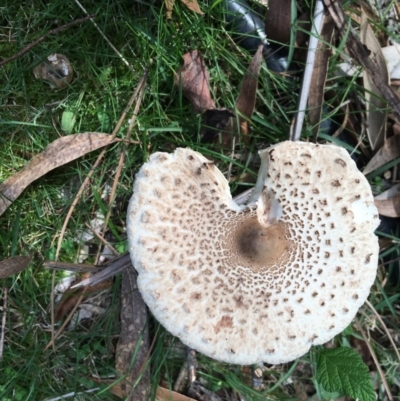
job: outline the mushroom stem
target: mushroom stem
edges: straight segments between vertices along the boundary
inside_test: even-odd
[[[274,224],[279,221],[282,216],[283,211],[281,206],[278,200],[274,196],[272,190],[264,189],[259,198],[258,202],[257,214],[259,223],[263,226],[268,227]]]

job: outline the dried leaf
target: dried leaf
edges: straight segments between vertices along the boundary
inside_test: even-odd
[[[112,283],[112,280],[108,280],[94,286],[87,287],[83,287],[76,289],[69,288],[69,289],[65,291],[62,297],[55,310],[55,320],[58,321],[62,319],[66,315],[70,312],[79,300],[83,294],[85,299],[94,293],[111,287]]]
[[[182,3],[190,10],[201,15],[205,14],[201,11],[201,10],[197,2],[197,0],[181,0]],[[175,0],[165,0],[166,14],[167,19],[172,19],[172,13],[175,2]]]
[[[29,254],[25,256],[16,256],[0,261],[0,279],[3,279],[15,274],[19,273],[27,268],[32,258]]]
[[[215,103],[211,97],[209,85],[209,74],[207,69],[198,50],[194,50],[183,55],[184,65],[178,72],[175,77],[175,85],[177,88],[182,87],[182,91],[184,95],[190,102],[195,113],[202,113],[209,109],[215,108]]]
[[[190,10],[201,15],[205,14],[201,11],[201,10],[197,2],[197,0],[181,0],[182,3]]]
[[[378,213],[381,215],[394,218],[399,217],[400,217],[400,194],[398,193],[397,195],[393,197],[386,200],[381,200],[375,199],[374,203],[378,210]]]
[[[114,141],[111,135],[93,132],[62,137],[56,140],[46,147],[46,149],[36,156],[20,171],[9,178],[0,185],[0,216],[23,191],[28,185],[48,172],[82,156],[92,151],[110,144]]]
[[[176,0],[165,0],[166,14],[166,16],[168,20],[172,19],[172,12],[175,1]]]
[[[116,360],[116,370],[125,378],[121,383],[121,387],[128,401],[148,401],[150,390],[150,373],[149,368],[146,364],[149,356],[149,336],[147,318],[147,308],[138,290],[136,280],[137,274],[132,267],[128,268],[123,271],[121,290],[122,305],[121,308],[121,331],[117,345]],[[134,388],[133,386],[140,375],[140,380]]]
[[[363,73],[363,81],[365,90],[367,123],[367,134],[372,151],[378,149],[383,145],[386,133],[387,110],[385,110],[387,105],[386,101],[382,97],[382,93],[375,84],[370,74],[364,70]],[[389,84],[389,75],[386,62],[379,43],[374,33],[367,20],[367,16],[363,10],[361,16],[360,38],[362,43],[367,46],[372,53],[372,57],[378,69],[380,74],[386,83]]]
[[[400,99],[396,92],[390,86],[382,75],[374,57],[370,57],[371,52],[356,36],[352,30],[348,30],[347,18],[339,1],[331,0],[323,0],[324,3],[332,16],[341,35],[347,35],[346,46],[350,56],[356,60],[371,76],[373,82],[393,109],[393,113],[396,118],[400,120]]]
[[[236,108],[239,113],[246,118],[250,119],[254,110],[256,99],[256,95],[258,84],[258,78],[260,70],[263,57],[263,45],[260,45],[249,66],[247,70],[241,86],[241,90],[237,99],[236,104]]]
[[[322,107],[324,100],[324,93],[330,54],[330,44],[332,40],[334,31],[334,23],[332,18],[330,15],[326,15],[324,19],[319,42],[317,47],[313,71],[310,86],[308,101],[310,122],[313,127],[313,139],[316,141],[318,134],[322,111]]]
[[[400,135],[394,135],[386,140],[384,144],[380,150],[374,155],[365,168],[363,172],[365,176],[366,175],[383,166],[384,165],[397,158],[400,157]]]
[[[195,399],[188,397],[168,389],[158,386],[156,396],[156,401],[196,401]]]
[[[273,40],[279,43],[285,44],[290,42],[292,20],[291,22],[291,6],[292,0],[269,0],[269,8],[266,19],[265,28],[266,33],[268,38],[273,38]]]

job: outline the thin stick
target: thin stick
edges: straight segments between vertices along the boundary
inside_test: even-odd
[[[396,354],[399,361],[400,363],[400,355],[398,351],[397,347],[386,325],[379,314],[370,302],[367,299],[366,303],[367,305],[375,315],[382,326]]]
[[[7,310],[8,290],[7,286],[4,288],[3,301],[3,311],[1,328],[0,341],[0,361],[2,361],[3,357],[4,342],[5,334],[5,329]]]
[[[306,110],[312,76],[314,68],[315,59],[320,35],[324,19],[326,14],[324,9],[323,0],[316,0],[314,15],[314,19],[310,36],[307,57],[306,63],[300,95],[298,107],[298,112],[295,118],[293,129],[290,133],[290,140],[296,141],[300,139],[302,129]]]
[[[381,379],[389,400],[393,401],[393,397],[385,377],[385,375],[379,363],[379,361],[364,331],[362,328],[360,321],[356,318],[358,329],[361,333],[374,361],[375,364]]]
[[[89,17],[89,18],[93,24],[100,34],[109,45],[120,58],[132,72],[135,72],[133,68],[124,57],[111,42],[105,35],[101,30],[97,24],[93,19],[94,18]],[[75,0],[75,3],[81,8],[84,13],[88,15],[88,13],[81,3],[77,0]]]
[[[61,248],[62,243],[67,226],[73,212],[90,180],[99,164],[106,153],[108,149],[107,145],[101,152],[92,167],[85,179],[82,183],[69,209],[60,232],[60,236],[58,240],[56,252],[55,256],[55,260],[58,259]],[[128,112],[137,96],[139,90],[137,86],[134,92],[129,101],[119,120],[112,133],[112,136],[114,139],[124,121]],[[55,321],[54,316],[54,291],[52,291],[51,296],[51,311],[52,341],[54,345],[54,325]],[[52,283],[53,290],[55,286],[55,272],[53,272]],[[143,76],[147,76],[148,70],[148,66],[144,72]]]
[[[116,249],[106,240],[87,223],[85,223],[86,227],[92,232],[94,236],[98,239],[105,245],[110,249],[115,256],[119,256],[120,255]]]
[[[105,233],[111,214],[111,206],[114,201],[116,192],[125,158],[126,147],[122,149],[122,150],[116,172],[109,200],[109,207],[104,221],[102,237],[104,238]],[[137,86],[137,90],[138,96],[136,104],[132,114],[132,116],[126,137],[127,140],[130,140],[131,135],[136,119],[138,113],[141,105],[148,76],[148,69],[143,75],[140,80]]]
[[[83,22],[89,19],[93,19],[94,15],[87,15],[86,17],[75,20],[69,23],[57,28],[51,30],[30,44],[13,56],[4,60],[0,61],[0,66],[2,66],[24,55],[25,54],[35,46],[44,40],[47,36],[57,34],[62,31],[82,22]]]
[[[82,292],[82,293],[73,308],[64,322],[57,332],[52,331],[52,337],[50,341],[46,346],[43,351],[46,351],[51,345],[54,349],[55,344],[55,341],[58,337],[63,331],[66,326],[70,321],[78,308],[80,305],[85,295],[86,291],[88,287],[85,287]]]

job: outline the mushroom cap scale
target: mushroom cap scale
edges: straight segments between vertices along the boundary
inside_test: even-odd
[[[226,179],[214,164],[195,151],[179,148],[172,154],[154,153],[137,174],[128,211],[128,237],[132,262],[138,272],[138,288],[154,316],[173,334],[190,347],[217,360],[245,365],[263,361],[274,364],[287,362],[305,354],[312,345],[325,343],[348,326],[359,308],[365,302],[375,278],[378,259],[378,242],[374,232],[379,222],[369,184],[345,150],[333,145],[319,145],[297,142],[284,142],[260,152],[262,162],[258,180],[248,205],[239,206],[232,199]]]

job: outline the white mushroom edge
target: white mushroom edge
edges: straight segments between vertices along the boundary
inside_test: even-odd
[[[376,275],[378,260],[378,241],[374,231],[380,223],[369,184],[345,149],[332,145],[320,145],[298,142],[283,142],[260,152],[262,163],[256,185],[248,205],[238,206],[232,199],[227,180],[214,164],[193,150],[178,148],[172,154],[154,153],[136,175],[133,194],[128,208],[127,227],[131,259],[138,273],[138,287],[148,307],[161,324],[186,345],[212,358],[230,363],[246,365],[261,362],[276,364],[291,361],[305,354],[311,346],[327,342],[349,325],[360,307],[367,298]]]

